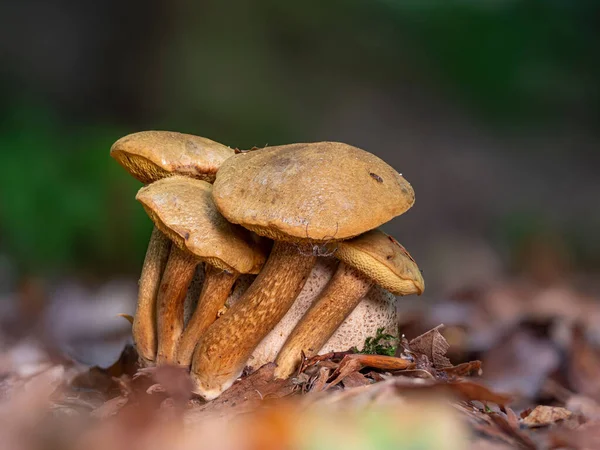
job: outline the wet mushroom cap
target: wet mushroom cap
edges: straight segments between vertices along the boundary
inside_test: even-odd
[[[204,137],[168,131],[143,131],[124,136],[113,144],[110,153],[127,171],[144,184],[148,184],[175,173],[210,182],[214,181],[216,172],[224,161],[236,153],[233,149]]]
[[[356,238],[346,241],[335,243],[335,257],[360,271],[378,285],[395,295],[422,294],[424,290],[424,281],[421,273],[416,263],[406,249],[393,238],[380,230],[376,229],[368,232]]]
[[[411,186],[397,171],[373,154],[346,144],[334,142],[317,142],[271,147],[236,155],[224,162],[218,172],[213,191],[213,198],[218,208],[230,222],[237,223],[261,235],[280,241],[294,242],[310,240],[324,242],[349,239],[377,227],[408,210],[414,204],[414,192]]]
[[[212,200],[212,186],[207,182],[182,176],[171,176],[141,188],[136,197],[142,204],[158,228],[180,248],[186,250],[211,265],[223,270],[254,274],[258,273],[266,258],[265,247],[257,244],[257,238],[249,231],[227,221],[216,208]]]

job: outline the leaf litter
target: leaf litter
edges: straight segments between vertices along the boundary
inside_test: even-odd
[[[194,396],[192,382],[185,369],[178,367],[139,368],[135,351],[128,346],[112,366],[87,368],[68,361],[41,364],[38,371],[25,375],[0,373],[0,439],[10,448],[28,450],[43,448],[127,448],[134,438],[138,448],[188,448],[200,439],[210,448],[252,449],[325,448],[306,443],[306,439],[329,435],[341,445],[348,439],[365,444],[360,448],[385,448],[372,443],[385,440],[384,435],[409,447],[416,442],[428,442],[423,448],[455,449],[548,448],[600,448],[600,419],[599,392],[600,354],[584,320],[569,319],[567,341],[552,334],[557,318],[545,314],[532,322],[526,317],[508,319],[485,351],[453,348],[444,335],[455,336],[456,325],[437,325],[409,340],[404,336],[398,340],[379,332],[365,343],[364,348],[303,358],[299,371],[290,380],[274,380],[275,364],[268,364],[253,373],[245,374],[227,391],[211,403]],[[532,355],[529,363],[516,355],[533,339],[558,354],[541,366]],[[497,389],[498,381],[525,374],[524,368],[535,371],[526,390]],[[479,356],[485,363],[476,358],[453,365],[450,355]],[[494,370],[486,379],[487,364]],[[391,419],[394,425],[385,425]]]

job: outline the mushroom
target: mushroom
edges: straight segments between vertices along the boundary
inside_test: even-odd
[[[409,183],[391,167],[375,156],[363,150],[342,143],[323,142],[271,147],[237,155],[227,160],[220,168],[213,188],[213,198],[218,209],[228,220],[274,240],[274,246],[266,263],[254,282],[237,303],[207,330],[195,350],[191,374],[196,386],[196,392],[206,399],[213,399],[230,386],[241,373],[253,350],[284,316],[302,288],[314,265],[323,244],[354,237],[378,226],[401,214],[411,207],[414,201],[414,193]]]
[[[396,309],[396,297],[384,289],[378,286],[374,286],[345,320],[321,349],[320,353],[346,350],[353,347],[363,348],[366,338],[376,336],[378,328],[383,328],[384,333],[398,337],[398,321]],[[251,371],[255,370],[268,363],[274,361],[286,340],[312,304],[322,293],[335,272],[339,263],[335,258],[321,257],[317,262],[298,297],[282,319],[260,343],[254,350],[246,365]],[[231,307],[237,301],[237,297],[230,296],[226,303]]]
[[[258,273],[266,258],[264,249],[249,231],[226,221],[216,209],[212,200],[212,186],[207,182],[180,176],[171,176],[141,188],[136,198],[142,205],[155,224],[174,244],[160,284],[157,302],[158,346],[157,363],[173,363],[177,360],[180,364],[189,365],[192,353],[199,337],[217,317],[219,309],[223,307],[234,283],[240,273]],[[185,295],[200,262],[206,262],[206,268],[203,287],[196,308],[183,333]]]
[[[354,239],[337,243],[336,257],[341,261],[336,272],[325,289],[296,326],[283,346],[277,357],[275,374],[276,378],[287,378],[294,372],[301,359],[302,353],[308,357],[314,357],[374,285],[378,285],[396,295],[403,295],[421,294],[424,289],[424,281],[417,265],[408,252],[392,237],[379,230],[373,230]]]
[[[236,153],[233,149],[203,137],[167,131],[145,131],[124,136],[113,144],[110,153],[129,173],[145,185],[176,173],[210,182],[214,181],[216,171],[223,161]],[[156,300],[159,284],[168,259],[171,242],[155,227],[151,235],[140,278],[136,311],[132,331],[134,343],[141,359],[147,364],[155,360],[157,346],[156,329]]]

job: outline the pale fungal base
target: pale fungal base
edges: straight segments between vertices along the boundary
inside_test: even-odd
[[[132,329],[133,341],[143,365],[150,365],[154,363],[156,357],[157,347],[156,309],[158,292],[163,272],[166,266],[171,246],[171,242],[156,226],[152,232],[148,246],[139,282],[139,287],[137,303]]]
[[[285,379],[293,374],[301,361],[302,353],[307,357],[315,356],[359,303],[372,287],[372,281],[360,272],[341,262],[336,272],[321,295],[310,308],[294,329],[284,344],[276,360],[275,377]]]
[[[158,295],[157,304],[158,346],[156,364],[175,363],[175,357],[176,347],[184,327],[184,311],[186,294],[195,273],[199,260],[186,252],[173,245],[161,282]]]
[[[176,355],[176,363],[180,365],[189,366],[191,362],[193,353],[196,346],[201,337],[212,323],[218,318],[219,311],[223,308],[225,304],[233,286],[239,275],[231,273],[207,264],[204,282],[202,288],[197,305],[179,340]]]
[[[235,305],[230,308],[221,318],[211,325],[197,346],[193,357],[191,375],[195,385],[195,391],[207,400],[211,400],[219,396],[222,392],[230,387],[241,374],[252,352],[261,341],[282,318],[294,302],[316,262],[316,256],[303,256],[299,251],[297,245],[276,241],[269,258],[255,281]]]
[[[345,351],[355,347],[359,349],[363,349],[366,338],[375,336],[378,329],[383,328],[383,332],[398,337],[398,322],[396,306],[397,300],[395,296],[379,286],[373,286],[357,306],[321,349],[318,354],[339,351]],[[247,363],[248,369],[253,371],[268,363],[275,360],[285,341],[310,307],[322,293],[337,270],[338,260],[331,258],[324,258],[319,258],[304,287],[292,306],[281,321],[277,325],[261,342],[253,352]],[[236,299],[230,299],[231,304],[235,303]]]

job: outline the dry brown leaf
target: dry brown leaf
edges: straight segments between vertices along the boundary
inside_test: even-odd
[[[574,414],[566,408],[558,407],[539,405],[530,414],[523,418],[523,423],[530,427],[538,427],[550,425],[569,418]]]
[[[458,382],[450,382],[446,384],[453,391],[465,400],[470,401],[488,402],[497,404],[500,406],[505,406],[511,401],[511,397],[507,395],[494,392],[485,386],[469,381],[462,381]]]
[[[574,429],[562,429],[551,432],[549,440],[550,440],[551,444],[550,448],[564,448],[582,450],[595,450],[600,448],[600,422],[596,421],[588,422]]]
[[[508,421],[501,415],[497,413],[490,413],[489,416],[492,420],[495,425],[503,432],[507,435],[514,439],[517,444],[519,448],[531,449],[532,450],[537,450],[537,445],[532,441],[530,437],[518,429],[513,428]]]
[[[388,371],[404,370],[412,366],[412,362],[402,358],[380,355],[352,354],[348,354],[343,358],[338,367],[332,375],[335,379],[328,385],[328,388],[336,385],[342,381],[349,375],[367,367]]]
[[[513,428],[518,429],[519,427],[519,418],[515,412],[510,408],[506,407],[505,409],[508,422]]]
[[[192,397],[193,383],[186,369],[182,367],[171,365],[162,365],[153,368],[152,375],[153,380],[162,386],[168,396],[174,400],[177,404],[184,404]]]
[[[600,354],[590,344],[587,340],[581,327],[576,326],[573,330],[573,336],[570,357],[570,362],[568,370],[569,380],[572,386],[576,392],[590,397],[597,401],[600,401],[600,377],[597,376],[600,374]]]
[[[270,363],[263,366],[253,373],[238,381],[230,388],[219,397],[211,402],[202,404],[189,413],[189,418],[193,421],[196,417],[201,417],[203,413],[216,413],[221,415],[232,414],[241,414],[256,409],[264,400],[281,398],[286,397],[297,392],[298,388],[291,378],[286,380],[274,379],[274,371],[276,367],[275,363]]]
[[[362,386],[366,386],[372,384],[372,381],[365,377],[362,373],[358,372],[354,372],[345,377],[343,381],[344,388],[349,389]]]
[[[583,415],[586,419],[591,420],[600,420],[600,404],[591,398],[580,395],[572,395],[566,402],[565,407],[569,410],[577,414]]]
[[[91,415],[96,418],[101,419],[105,419],[115,415],[128,403],[129,399],[126,397],[119,396],[109,400],[99,407],[92,411]]]
[[[463,377],[482,376],[482,365],[481,361],[476,360],[450,367],[441,369],[441,372],[443,372],[450,377]]]
[[[320,367],[318,375],[312,385],[311,392],[321,392],[325,387],[330,375],[330,369],[326,367]]]
[[[449,348],[449,344],[439,331],[439,329],[444,325],[440,325],[435,328],[415,338],[409,342],[410,351],[421,354],[426,356],[436,369],[442,369],[452,367],[450,360],[445,356]]]
[[[339,366],[335,371],[331,377],[334,377],[333,381],[326,386],[324,390],[330,389],[340,383],[346,377],[353,373],[357,372],[363,368],[362,362],[357,359],[350,359],[346,356],[342,361]]]

